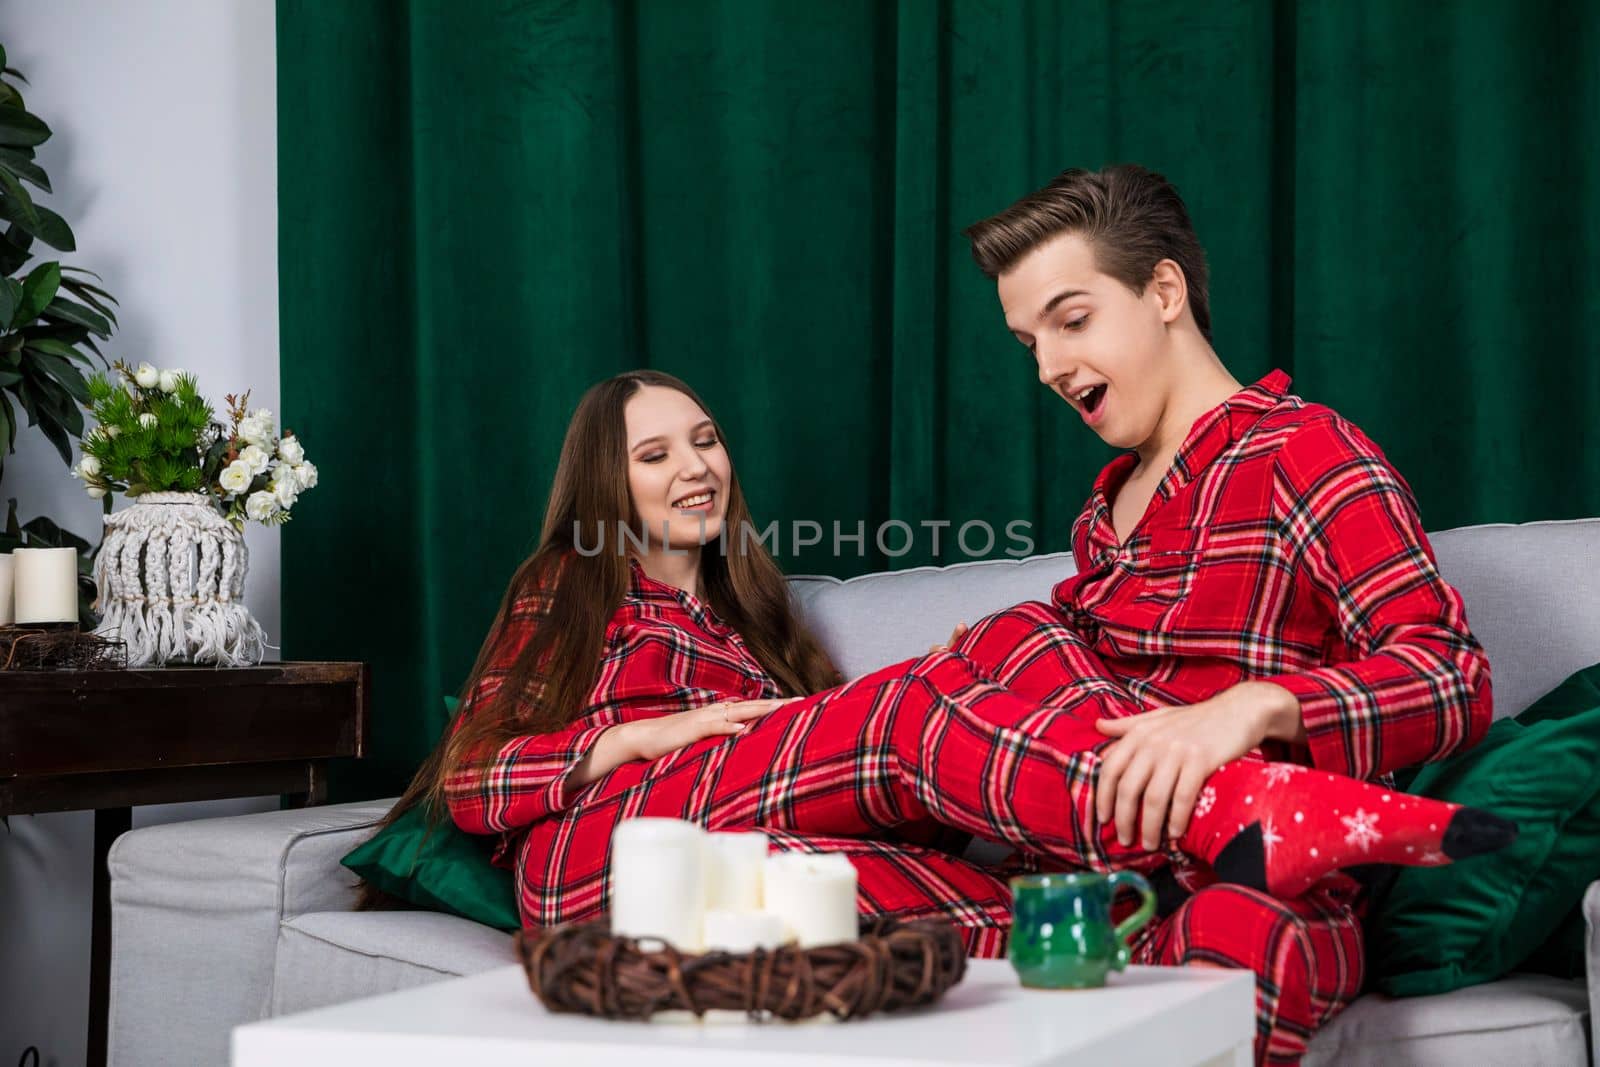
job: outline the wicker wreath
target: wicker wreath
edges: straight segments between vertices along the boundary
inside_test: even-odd
[[[550,1011],[581,1013],[615,1019],[647,1019],[656,1011],[687,1010],[699,1015],[713,1009],[744,1011],[754,1020],[810,1018],[826,1010],[841,1020],[932,1003],[963,978],[966,962],[964,944],[954,925],[944,920],[899,921],[888,917],[871,922],[858,941],[803,949],[792,945],[743,953],[681,953],[664,942],[611,936],[605,921],[556,927],[542,933],[518,932],[515,942],[533,992]]]

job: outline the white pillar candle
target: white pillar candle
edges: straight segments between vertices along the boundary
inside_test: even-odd
[[[14,560],[11,554],[0,554],[0,625],[10,625],[13,621],[14,594],[13,590],[14,578]]]
[[[704,951],[720,950],[735,953],[749,952],[756,948],[775,949],[785,942],[784,922],[778,915],[764,911],[742,911],[711,909],[706,912],[704,928]]]
[[[762,875],[769,848],[769,840],[765,834],[757,832],[717,832],[706,836],[707,880],[707,908],[734,911],[757,911],[763,907]]]
[[[610,916],[612,933],[617,936],[661,938],[683,952],[700,952],[705,908],[704,830],[684,820],[657,818],[623,819],[612,835],[610,863]]]
[[[768,858],[764,872],[764,908],[783,919],[787,933],[795,938],[802,947],[853,941],[859,937],[856,899],[857,873],[846,856],[836,853],[785,853]]]
[[[78,601],[78,561],[76,548],[18,549],[14,551],[14,572],[15,620],[17,624],[77,622],[79,618]]]

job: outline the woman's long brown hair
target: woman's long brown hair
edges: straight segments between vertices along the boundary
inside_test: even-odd
[[[620,523],[641,534],[628,486],[625,405],[643,386],[678,390],[711,415],[702,400],[681,380],[659,371],[634,370],[596,384],[582,397],[565,436],[537,548],[516,570],[459,696],[458,719],[444,734],[382,825],[390,824],[418,803],[427,804],[431,823],[444,818],[444,781],[466,765],[469,755],[493,751],[514,737],[558,731],[582,713],[599,669],[607,624],[622,602],[629,584],[629,559],[618,544]],[[751,517],[734,467],[727,486],[722,538],[732,538],[725,551],[714,542],[702,550],[700,571],[708,605],[733,630],[786,696],[806,695],[839,683],[840,674],[818,642],[799,621],[781,571],[758,538],[743,537]],[[517,653],[499,689],[478,707],[470,699],[490,666],[510,653],[500,645],[515,635],[506,625],[514,611],[534,603],[543,619]],[[361,907],[393,906],[375,888],[363,882]],[[718,439],[727,441],[712,416]]]

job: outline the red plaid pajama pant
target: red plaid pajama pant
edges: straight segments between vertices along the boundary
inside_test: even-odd
[[[519,851],[518,880],[524,923],[539,926],[597,918],[606,903],[609,838],[620,819],[643,816],[683,817],[714,830],[762,829],[780,849],[845,851],[856,866],[863,915],[944,916],[962,927],[973,955],[1003,956],[1010,911],[1009,874],[1026,870],[1131,867],[1151,872],[1168,862],[1160,853],[1113,864],[1100,849],[1093,814],[1095,748],[1107,742],[1092,722],[1142,710],[1051,605],[1030,602],[980,621],[953,650],[904,662],[781,707],[731,738],[709,738],[654,761],[627,763],[576,792],[568,812],[533,824]],[[1361,977],[1360,926],[1348,907],[1315,897],[1287,903],[1238,887],[1215,885],[1199,889],[1167,917],[1148,924],[1134,948],[1137,962],[1167,964],[1206,962],[1251,969],[1258,975],[1257,1062],[1296,1063],[1315,1027],[1356,995]],[[983,868],[953,855],[971,834],[1016,846],[1019,856],[1002,868]]]

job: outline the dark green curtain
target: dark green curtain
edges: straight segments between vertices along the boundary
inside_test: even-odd
[[[973,268],[958,230],[1067,168],[1136,160],[1167,175],[1186,197],[1211,264],[1216,350],[1243,383],[1282,366],[1301,396],[1335,406],[1376,439],[1418,491],[1427,528],[1600,514],[1600,383],[1590,331],[1600,309],[1599,8],[1574,3],[1368,1],[1298,3],[1101,0],[1097,2],[695,0],[357,3],[278,2],[282,406],[323,476],[282,537],[285,656],[370,660],[375,672],[374,758],[334,779],[336,795],[360,798],[398,790],[439,730],[438,696],[461,683],[512,569],[532,548],[565,422],[584,387],[626,367],[655,366],[687,378],[723,422],[758,520],[837,522],[1028,519],[1037,551],[1059,550],[1109,450],[1035,380],[1030,357],[1004,330],[993,286]],[[844,575],[935,561],[926,534],[906,556],[780,548],[786,570]]]

